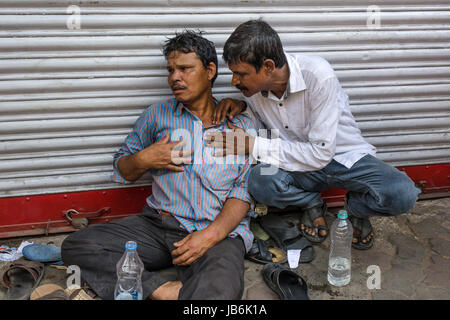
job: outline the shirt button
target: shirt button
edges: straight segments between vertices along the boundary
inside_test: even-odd
[[[281,103],[279,103],[279,106],[282,107],[284,105]]]
[[[285,128],[288,129],[288,126],[286,124]]]

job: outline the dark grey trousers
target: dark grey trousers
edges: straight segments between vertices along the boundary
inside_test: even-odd
[[[116,270],[116,264],[125,251],[125,243],[130,240],[136,241],[138,245],[137,251],[144,264],[145,269],[142,275],[143,295],[144,299],[160,286],[170,280],[165,278],[154,271],[173,266],[171,251],[175,249],[173,243],[179,241],[189,234],[183,229],[174,217],[163,216],[146,205],[141,215],[132,216],[102,224],[93,225],[73,233],[66,238],[62,245],[62,259],[66,265],[76,265],[80,267],[81,277],[101,298],[110,300],[114,298],[114,290],[117,279]],[[242,298],[244,283],[244,263],[245,247],[241,237],[227,238],[208,250],[204,255],[191,265],[187,267],[175,266],[180,280],[183,284],[179,294],[179,300],[192,300],[215,299],[237,300]]]

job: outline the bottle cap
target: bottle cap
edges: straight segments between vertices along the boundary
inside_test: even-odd
[[[344,210],[340,210],[337,215],[338,218],[341,219],[346,219],[348,218],[348,214],[347,211]]]
[[[125,246],[126,250],[135,250],[137,247],[137,243],[133,241],[128,241]]]

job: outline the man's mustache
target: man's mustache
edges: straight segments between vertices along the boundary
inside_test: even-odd
[[[177,83],[175,83],[171,85],[171,89],[174,90],[182,89],[186,89],[186,87],[181,85]]]
[[[248,90],[248,88],[244,86],[238,85],[235,86],[235,87],[240,90],[243,91],[244,90]]]

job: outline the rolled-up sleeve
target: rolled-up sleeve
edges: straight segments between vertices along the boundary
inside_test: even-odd
[[[118,169],[118,162],[121,158],[125,156],[134,154],[144,149],[149,146],[154,142],[155,138],[154,125],[152,120],[151,111],[151,106],[142,113],[135,123],[133,129],[126,138],[124,143],[119,150],[115,154],[113,158],[113,173],[111,179],[114,182],[125,184],[131,184],[132,182],[128,181],[122,177]]]

